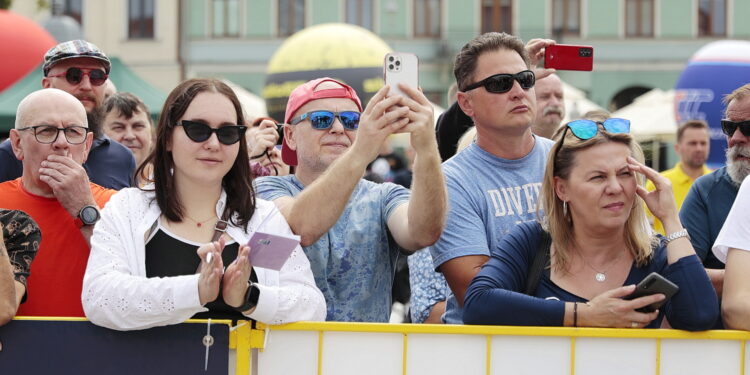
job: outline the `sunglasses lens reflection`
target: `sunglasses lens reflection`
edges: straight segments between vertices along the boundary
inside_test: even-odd
[[[68,69],[65,76],[66,80],[71,84],[75,85],[79,84],[87,73],[85,73],[79,68],[72,67]],[[101,70],[96,69],[90,70],[88,74],[91,84],[95,86],[99,86],[105,83],[107,76],[105,72]]]
[[[334,119],[334,113],[327,111],[318,111],[311,113],[310,118],[311,125],[316,129],[320,130],[329,128],[332,124]]]
[[[597,129],[597,125],[595,122],[587,120],[577,120],[568,124],[568,126],[576,137],[580,139],[589,139],[596,135]]]

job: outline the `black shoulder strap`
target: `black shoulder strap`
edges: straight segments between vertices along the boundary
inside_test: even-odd
[[[542,230],[540,242],[529,271],[526,283],[526,288],[524,292],[527,295],[534,295],[538,286],[543,270],[549,261],[550,255],[551,237],[547,231]]]

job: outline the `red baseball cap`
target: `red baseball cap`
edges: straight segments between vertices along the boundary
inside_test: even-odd
[[[362,111],[362,106],[361,102],[353,88],[337,80],[327,77],[309,81],[299,86],[292,91],[289,96],[286,108],[284,122],[288,125],[296,112],[307,103],[313,100],[329,98],[345,98],[350,99],[355,102],[359,110]],[[296,166],[298,163],[296,151],[289,148],[285,137],[282,146],[282,159],[287,165]],[[315,91],[318,85],[326,81],[337,83],[343,87],[340,87]]]

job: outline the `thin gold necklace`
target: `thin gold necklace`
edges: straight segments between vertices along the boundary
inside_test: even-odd
[[[204,220],[200,221],[194,219],[186,214],[183,214],[183,216],[189,219],[195,223],[197,227],[202,227],[203,224],[208,221],[214,218],[216,218],[216,215],[214,214],[210,217]]]

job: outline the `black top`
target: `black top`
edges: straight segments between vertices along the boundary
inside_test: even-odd
[[[457,144],[463,134],[470,128],[474,126],[473,121],[470,117],[463,112],[457,102],[454,102],[448,109],[439,116],[436,126],[436,134],[438,146],[442,161],[445,161],[454,155],[457,150]]]
[[[146,277],[168,277],[195,274],[200,264],[200,259],[196,253],[198,246],[173,237],[168,233],[159,228],[146,245]],[[227,304],[225,304],[221,291],[217,299],[204,305],[210,310],[206,312],[201,312],[194,315],[192,319],[221,319],[244,320],[249,319]],[[236,259],[239,248],[239,243],[226,244],[222,254],[222,258],[225,268]]]

